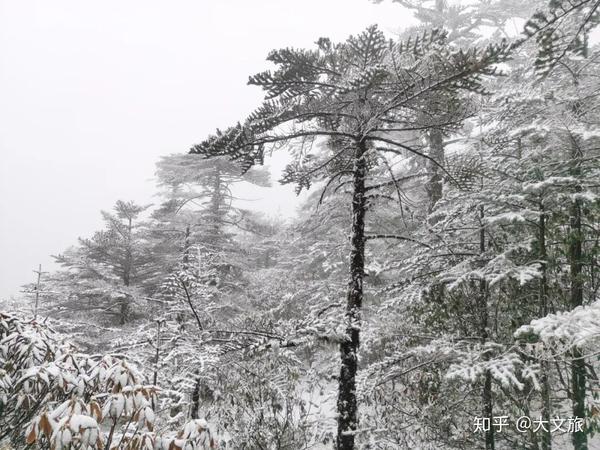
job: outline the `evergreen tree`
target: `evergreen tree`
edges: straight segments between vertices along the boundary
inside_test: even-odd
[[[210,156],[225,155],[241,160],[245,169],[262,160],[265,147],[270,144],[294,143],[295,162],[287,168],[283,181],[296,183],[299,189],[308,188],[316,177],[326,177],[328,184],[340,181],[350,184],[352,192],[352,218],[350,274],[346,311],[346,337],[340,344],[341,367],[339,384],[337,449],[353,449],[358,424],[356,392],[356,379],[363,293],[365,242],[368,237],[365,232],[365,216],[369,193],[376,188],[368,184],[370,171],[385,154],[396,154],[402,150],[421,156],[426,156],[394,137],[405,131],[444,126],[433,119],[424,120],[413,113],[434,96],[462,89],[479,90],[481,75],[494,73],[491,65],[505,58],[508,47],[500,45],[478,50],[452,52],[443,46],[445,35],[436,33],[408,42],[389,43],[380,31],[373,26],[359,36],[350,38],[344,43],[335,45],[326,39],[319,40],[317,50],[300,50],[286,49],[272,52],[268,59],[280,67],[274,72],[264,72],[250,78],[250,83],[261,86],[267,93],[264,104],[242,124],[218,133],[193,148],[192,152]],[[318,138],[327,138],[330,153],[326,158],[316,159],[308,147]],[[290,132],[281,130],[287,124],[295,126]],[[439,62],[432,70],[433,61]]]
[[[123,325],[131,319],[135,298],[144,296],[144,282],[154,270],[149,252],[145,226],[140,216],[148,207],[129,202],[117,201],[113,213],[101,211],[105,224],[105,229],[97,232],[90,238],[80,239],[79,246],[71,249],[56,257],[56,261],[65,268],[68,274],[61,279],[69,284],[62,287],[67,298],[76,297],[78,309],[82,307],[84,298],[88,300],[87,310],[97,310],[117,317],[119,324]]]

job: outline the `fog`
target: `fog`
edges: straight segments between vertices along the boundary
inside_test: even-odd
[[[277,0],[169,1],[132,0],[74,1],[0,0],[0,297],[17,294],[21,285],[34,280],[32,271],[40,262],[45,270],[53,268],[51,256],[101,227],[100,209],[110,209],[117,199],[154,202],[154,165],[160,155],[185,151],[217,127],[226,127],[252,110],[262,98],[260,90],[246,85],[248,75],[266,69],[265,57],[270,49],[287,46],[310,46],[320,35],[340,40],[375,22],[390,33],[402,28],[410,21],[404,9],[391,2],[375,5],[366,0],[288,1]],[[298,202],[291,186],[277,187],[268,190],[244,193],[258,210],[288,216],[293,215]],[[285,158],[281,156],[271,163],[276,181]]]

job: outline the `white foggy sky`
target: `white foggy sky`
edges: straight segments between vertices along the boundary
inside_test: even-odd
[[[259,88],[246,86],[248,76],[268,67],[264,59],[270,49],[288,46],[307,47],[324,35],[339,41],[375,22],[390,33],[405,27],[411,20],[405,10],[390,1],[375,6],[368,0],[70,0],[0,0],[0,298],[18,293],[20,285],[33,280],[32,269],[39,264],[52,269],[50,255],[58,253],[101,227],[100,209],[110,209],[117,199],[156,202],[153,179],[154,165],[160,155],[186,151],[218,127],[223,128],[244,117],[263,98]],[[291,187],[275,188],[266,193],[245,193],[245,197],[264,197],[250,204],[261,210],[293,215],[296,203]]]

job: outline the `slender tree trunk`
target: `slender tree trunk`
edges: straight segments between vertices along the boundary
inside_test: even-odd
[[[489,428],[485,434],[485,446],[486,450],[495,450],[495,430],[493,424],[493,406],[492,383],[492,378],[491,374],[488,369],[485,374],[484,383],[483,395],[484,417],[489,418],[490,424]]]
[[[130,295],[126,294],[121,298],[119,305],[119,317],[120,325],[125,325],[128,319],[130,313],[129,300],[129,296]]]
[[[220,168],[216,165],[213,186],[213,190],[211,198],[211,204],[210,208],[213,222],[212,225],[213,240],[212,244],[216,245],[221,238],[222,218],[223,211],[221,209],[222,197],[221,192],[222,186],[222,182]]]
[[[428,159],[427,164],[427,169],[431,175],[425,186],[428,196],[428,213],[431,213],[435,205],[442,198],[442,177],[440,171],[440,167]],[[439,164],[443,164],[444,160],[444,137],[441,129],[437,128],[433,128],[427,133],[427,137],[429,144],[429,157]],[[447,17],[447,11],[448,6],[445,1],[436,0],[434,7],[438,14],[442,17]],[[445,24],[436,23],[437,21],[426,20],[431,28],[443,28]],[[434,100],[430,106],[433,111],[439,110],[439,107]]]
[[[486,370],[484,378],[484,383],[482,396],[483,406],[483,416],[489,419],[490,423],[489,429],[485,433],[485,450],[495,450],[495,445],[494,426],[492,425],[493,417],[493,404],[492,377],[490,371]],[[489,315],[487,302],[488,296],[487,281],[483,278],[479,283],[478,310],[479,315],[480,335],[481,341],[484,345],[488,340],[489,336],[488,329]],[[486,250],[485,237],[485,230],[483,221],[484,217],[484,206],[480,205],[480,253],[482,257]]]
[[[356,148],[354,158],[353,183],[352,216],[350,271],[351,278],[348,291],[345,317],[347,325],[346,332],[346,339],[340,345],[341,368],[340,373],[337,405],[338,415],[338,424],[336,446],[336,450],[354,450],[355,435],[358,425],[356,387],[356,377],[358,365],[357,357],[361,320],[360,315],[363,298],[366,201],[365,196],[365,180],[367,173],[367,168],[365,156],[366,148],[364,141],[359,141]]]
[[[130,285],[133,260],[131,245],[133,226],[131,216],[128,220],[126,251],[126,257],[123,275],[123,283],[126,288]],[[119,316],[121,325],[124,325],[128,321],[130,310],[130,298],[129,294],[126,294],[120,301],[120,309]]]
[[[571,289],[570,290],[570,305],[572,310],[583,304],[583,279],[582,275],[583,257],[583,242],[581,200],[575,199],[571,205],[570,218],[569,252]],[[572,353],[571,369],[572,403],[573,417],[585,419],[586,380],[587,376],[584,356],[581,349],[575,347]],[[572,176],[578,179],[581,175],[581,167],[582,151],[575,137],[570,133],[571,145],[571,164],[570,171]],[[575,450],[588,450],[587,434],[585,430],[572,433],[572,440]],[[588,36],[584,31],[584,42],[582,53],[583,58],[588,58]],[[575,188],[576,193],[581,192],[581,185],[577,184]],[[572,112],[576,117],[579,113],[575,106]],[[579,85],[579,79],[575,76],[574,84]]]
[[[435,205],[442,197],[442,179],[439,166],[431,161],[428,161],[428,170],[431,174],[431,175],[425,186],[428,196],[428,212],[430,213],[433,209]],[[438,129],[432,129],[429,133],[428,137],[429,145],[429,156],[434,160],[440,164],[442,164],[444,159],[444,145],[442,132]]]
[[[190,227],[191,226],[187,225],[185,231],[184,242],[183,255],[182,259],[183,269],[186,270],[189,266],[190,244]]]
[[[125,325],[129,317],[130,312],[130,308],[129,301],[130,303],[130,298],[129,294],[125,293],[121,298],[119,302],[119,321],[120,325]],[[125,286],[129,286],[129,284],[125,284]]]
[[[37,280],[35,290],[35,299],[34,316],[34,320],[37,320],[38,309],[39,305],[39,296],[41,284],[42,267],[40,263],[38,269],[39,270],[33,272],[37,274]]]
[[[582,256],[582,239],[581,207],[578,200],[575,200],[572,205],[570,217],[570,244],[569,249],[571,289],[570,296],[570,306],[573,309],[583,304]],[[582,351],[578,348],[574,348],[572,353],[571,370],[572,398],[572,404],[573,416],[577,418],[585,418],[586,379],[586,373],[585,360]],[[572,434],[574,450],[588,450],[587,437],[584,431],[578,431]]]
[[[539,285],[540,317],[544,317],[549,313],[548,308],[547,283],[547,262],[546,237],[546,217],[543,204],[540,201],[540,213],[538,227],[539,257],[541,261],[541,274]],[[541,417],[547,424],[551,424],[551,402],[550,397],[551,391],[548,376],[550,369],[548,361],[542,359],[541,364],[541,374],[540,378],[542,402]],[[551,450],[552,444],[551,433],[550,429],[547,430],[541,429],[541,446],[542,450]]]
[[[160,334],[161,324],[161,320],[157,320],[156,346],[155,351],[155,365],[153,377],[153,385],[157,386],[158,378],[159,367],[160,357],[160,344],[161,338]]]
[[[198,419],[199,414],[200,402],[201,379],[197,377],[192,394],[192,404],[191,411],[190,416],[191,414],[191,419]]]

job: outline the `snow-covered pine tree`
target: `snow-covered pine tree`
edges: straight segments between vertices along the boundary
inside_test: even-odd
[[[543,315],[559,310],[575,309],[594,300],[596,290],[594,261],[598,252],[594,243],[599,238],[593,223],[597,223],[597,186],[593,180],[598,176],[595,161],[599,156],[597,152],[598,133],[597,98],[592,94],[596,69],[593,62],[567,55],[562,57],[560,65],[547,74],[544,82],[529,91],[538,95],[527,99],[530,109],[518,109],[529,114],[521,122],[533,122],[536,126],[514,127],[514,133],[521,141],[536,149],[534,153],[536,171],[532,169],[521,178],[529,181],[523,187],[524,192],[522,196],[530,201],[537,197],[538,228],[546,230],[549,238],[545,246],[548,257],[543,266],[543,276],[549,286],[553,286],[551,302]],[[575,448],[587,448],[587,436],[597,426],[589,415],[587,387],[590,372],[584,356],[576,346],[572,346],[571,385],[564,388],[573,402],[573,417],[587,417],[585,431],[573,434]],[[537,116],[538,109],[543,107],[547,114],[542,117]],[[554,87],[549,95],[548,89],[550,85]],[[543,242],[541,234],[538,242]]]
[[[393,0],[413,12],[415,18],[419,21],[419,25],[404,31],[401,36],[408,36],[418,32],[423,29],[439,29],[447,32],[447,44],[464,47],[500,39],[509,36],[506,26],[517,18],[529,18],[535,9],[535,2],[481,1],[471,2],[428,0]],[[431,128],[421,133],[427,143],[428,155],[433,161],[427,161],[429,177],[426,187],[428,195],[430,212],[437,201],[442,197],[443,174],[439,167],[445,160],[445,148],[448,137],[442,129]],[[424,114],[430,115],[434,114],[443,116],[445,107],[439,108],[439,104],[445,105],[454,104],[463,106],[471,101],[467,97],[457,98],[454,92],[454,98],[437,99],[429,105],[423,108]],[[437,119],[441,124],[446,119],[451,121],[453,115],[451,111],[446,116]],[[378,3],[384,0],[374,0]]]
[[[70,249],[55,257],[56,261],[64,268],[65,274],[55,277],[54,289],[61,291],[61,300],[76,299],[75,308],[108,315],[116,317],[118,324],[122,325],[131,320],[135,309],[133,304],[147,293],[145,282],[150,278],[155,269],[151,262],[152,258],[147,243],[147,228],[141,216],[150,206],[142,206],[132,202],[117,201],[113,213],[102,211],[105,229],[97,232],[90,238],[79,239],[79,245]],[[69,306],[70,302],[65,302],[62,306]]]
[[[578,55],[584,57],[588,57],[589,39],[589,32],[600,23],[600,2],[596,0],[552,0],[537,10],[525,24],[524,39],[534,38],[538,47],[535,63],[537,76],[542,78],[548,75],[567,55]]]
[[[233,192],[236,187],[248,183],[255,186],[266,187],[270,184],[268,173],[263,169],[257,168],[243,173],[239,163],[225,158],[206,159],[198,155],[182,154],[175,154],[161,158],[157,165],[157,178],[165,199],[165,203],[174,206],[165,210],[165,219],[182,222],[180,233],[183,237],[186,227],[190,227],[188,239],[192,245],[202,245],[205,251],[216,253],[231,251],[232,232],[238,228],[244,230],[247,226],[247,211],[239,207],[239,203]]]
[[[434,96],[465,89],[476,91],[481,89],[481,78],[494,72],[493,65],[503,60],[508,54],[509,46],[501,44],[465,51],[451,51],[444,46],[445,34],[434,31],[411,40],[400,42],[388,41],[376,27],[371,27],[361,34],[337,45],[326,39],[320,39],[316,50],[285,49],[272,52],[267,59],[278,66],[277,70],[264,72],[250,78],[250,83],[262,87],[266,92],[266,100],[246,121],[213,136],[193,147],[192,152],[210,156],[224,155],[241,160],[246,169],[261,162],[267,145],[293,145],[294,162],[286,169],[284,181],[296,183],[299,189],[310,187],[315,179],[325,179],[328,185],[344,182],[352,187],[352,218],[350,276],[345,318],[347,336],[340,344],[341,367],[339,384],[337,449],[353,449],[358,423],[355,379],[357,370],[364,272],[365,220],[368,196],[378,188],[369,185],[369,172],[387,155],[405,152],[427,158],[422,152],[403,143],[401,134],[406,131],[444,126],[433,119],[423,123],[415,113]],[[309,149],[317,139],[327,139],[330,152],[326,157],[316,158]]]

